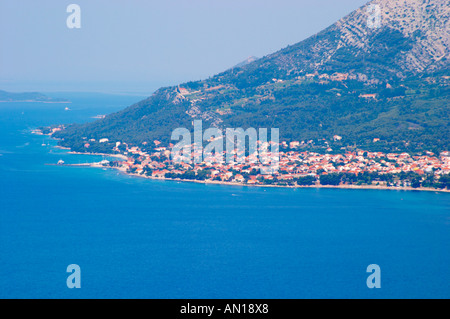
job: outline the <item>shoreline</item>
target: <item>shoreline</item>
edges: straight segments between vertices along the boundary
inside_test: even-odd
[[[371,185],[322,185],[318,184],[312,185],[297,185],[293,186],[285,185],[274,185],[252,184],[233,182],[216,181],[208,180],[198,180],[178,179],[147,176],[134,173],[128,173],[123,169],[116,167],[103,166],[97,163],[87,163],[83,164],[64,164],[60,166],[103,168],[111,169],[119,171],[125,175],[129,176],[162,181],[166,181],[183,182],[203,184],[207,185],[209,184],[216,185],[235,186],[254,187],[277,188],[288,188],[292,189],[305,188],[313,188],[318,189],[322,188],[327,189],[342,189],[365,190],[380,190],[403,191],[424,191],[431,192],[450,193],[450,190],[444,189],[425,188],[423,187],[418,188],[408,187],[394,187]],[[113,156],[109,154],[91,153],[69,152],[71,154],[94,155],[104,155],[114,157],[126,157],[120,154]]]
[[[322,185],[318,184],[312,185],[297,185],[293,186],[287,185],[274,185],[254,184],[250,184],[234,182],[230,182],[206,180],[196,180],[178,179],[155,177],[132,173],[128,173],[119,167],[106,167],[96,163],[85,163],[83,164],[65,164],[62,166],[84,167],[103,168],[114,169],[119,171],[128,176],[138,177],[155,180],[166,181],[186,182],[217,185],[235,186],[254,187],[268,187],[289,188],[293,189],[302,188],[317,188],[315,189],[323,188],[334,189],[379,190],[410,191],[424,191],[431,192],[450,193],[450,189],[441,189],[418,187],[420,188],[406,187],[394,187],[371,185]],[[69,151],[68,154],[79,155],[85,155],[104,156],[118,158],[125,161],[129,159],[127,156],[120,154],[93,153],[70,151],[70,148],[57,145],[54,147]]]
[[[212,181],[190,180],[182,179],[160,178],[130,173],[127,173],[122,170],[115,168],[118,170],[129,176],[138,177],[155,180],[168,181],[185,182],[205,184],[225,185],[234,186],[254,187],[281,188],[288,188],[292,189],[303,188],[313,188],[317,189],[321,188],[336,189],[351,189],[360,190],[364,189],[369,190],[384,190],[407,191],[420,191],[437,192],[450,193],[450,190],[443,189],[423,188],[401,187],[389,187],[385,186],[365,185],[336,185],[338,186],[330,185],[309,185],[311,186],[301,185],[292,186],[284,185],[272,185],[250,184],[240,183],[234,182]],[[97,166],[91,166],[94,167],[99,167]]]

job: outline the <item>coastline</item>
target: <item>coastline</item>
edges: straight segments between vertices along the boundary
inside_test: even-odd
[[[172,179],[174,178],[156,177],[149,176],[133,173],[128,173],[123,169],[119,167],[106,167],[98,163],[86,163],[84,164],[64,164],[63,166],[81,167],[104,168],[112,169],[119,171],[125,175],[129,176],[162,181],[167,181],[182,182],[217,185],[234,186],[254,187],[277,188],[289,188],[293,189],[304,188],[313,188],[318,189],[322,188],[327,189],[343,189],[366,190],[380,190],[403,191],[422,191],[433,192],[450,193],[450,190],[419,187],[420,188],[406,187],[394,187],[371,185],[322,185],[318,184],[312,185],[297,185],[293,186],[287,185],[274,185],[252,184],[233,182],[216,181],[206,180]],[[88,155],[100,155],[112,157],[125,158],[126,160],[126,156],[119,154],[113,154],[91,153],[69,152],[69,154]]]
[[[253,184],[234,182],[230,182],[206,180],[175,179],[163,177],[154,177],[132,173],[128,173],[123,169],[119,167],[106,167],[97,163],[85,163],[83,164],[64,164],[64,166],[82,167],[105,168],[114,169],[119,171],[126,175],[130,176],[163,181],[168,181],[185,182],[206,184],[219,185],[254,187],[267,187],[290,188],[294,189],[301,188],[316,188],[341,189],[372,190],[416,191],[438,192],[443,193],[450,193],[450,189],[440,189],[420,187],[416,188],[410,187],[393,187],[374,185],[323,185],[319,184],[311,185],[297,185],[293,186],[289,185],[275,185]],[[81,155],[85,155],[104,156],[118,158],[125,161],[128,160],[127,156],[120,154],[94,153],[70,151],[70,148],[57,145],[54,147],[65,150],[68,150],[68,154]]]
[[[374,185],[336,185],[338,186],[330,185],[321,185],[319,184],[307,186],[303,185],[287,186],[289,185],[272,185],[250,184],[240,183],[234,182],[212,181],[207,180],[203,181],[199,180],[175,179],[167,178],[160,178],[124,172],[125,171],[115,168],[111,168],[119,170],[125,174],[129,176],[138,177],[155,180],[168,181],[185,182],[205,184],[225,185],[234,186],[256,187],[277,188],[289,188],[293,189],[302,188],[315,188],[344,189],[352,189],[359,190],[363,189],[370,190],[383,190],[406,191],[420,191],[437,192],[450,193],[450,190],[442,189],[425,188],[399,187],[376,186]],[[90,166],[93,167],[100,167],[98,166]]]

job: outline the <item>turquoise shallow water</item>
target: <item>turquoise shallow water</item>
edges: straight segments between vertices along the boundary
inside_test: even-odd
[[[91,116],[112,112],[130,104],[140,98],[85,95],[72,95],[71,111],[65,112],[63,104],[21,103],[0,103],[0,298],[399,298],[449,298],[450,230],[450,195],[444,193],[359,190],[258,188],[155,181],[125,176],[113,170],[51,166],[44,165],[62,159],[69,163],[92,161],[92,156],[70,155],[53,147],[55,142],[41,136],[30,135],[30,130],[40,125],[89,120]],[[66,266],[74,263],[81,266],[82,289],[68,289],[66,285]],[[381,268],[381,289],[368,289],[366,285],[366,266],[377,263]]]

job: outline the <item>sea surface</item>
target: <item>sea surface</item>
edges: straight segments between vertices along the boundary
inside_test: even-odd
[[[158,181],[126,176],[114,170],[45,165],[57,163],[61,159],[68,163],[82,163],[103,159],[99,156],[69,155],[67,151],[55,148],[56,142],[46,137],[31,134],[31,130],[42,125],[91,121],[93,116],[117,111],[141,99],[141,97],[66,93],[52,96],[69,98],[73,104],[17,103],[0,103],[0,298],[450,298],[450,194],[434,192],[373,190],[261,188]],[[81,267],[81,289],[70,289],[66,286],[67,268],[72,263]],[[367,268],[372,263],[381,267],[381,289],[369,289],[366,284]]]

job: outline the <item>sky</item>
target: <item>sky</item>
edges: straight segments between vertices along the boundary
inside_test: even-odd
[[[261,57],[298,42],[320,31],[369,1],[367,0],[166,0],[68,0],[0,0],[0,90],[53,92],[62,91],[71,91],[150,94],[159,87],[208,78],[233,66],[251,56]],[[70,4],[79,4],[81,28],[68,28],[66,21],[70,14],[65,11]]]

